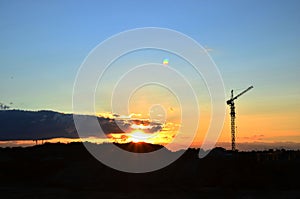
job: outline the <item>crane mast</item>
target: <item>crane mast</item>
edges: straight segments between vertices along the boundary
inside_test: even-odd
[[[236,115],[235,117],[236,112],[235,111],[235,107],[234,100],[235,100],[242,95],[247,92],[254,87],[252,86],[249,87],[245,90],[234,97],[233,94],[233,90],[231,90],[231,97],[228,101],[227,99],[227,103],[230,107],[231,124],[231,135],[232,147],[232,151],[234,151],[236,150],[235,139],[235,121]]]

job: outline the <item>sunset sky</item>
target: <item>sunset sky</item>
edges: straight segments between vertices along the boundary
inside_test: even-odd
[[[111,36],[130,29],[146,27],[159,27],[173,29],[189,36],[205,47],[219,69],[223,79],[226,93],[228,99],[232,88],[237,94],[252,84],[254,88],[236,101],[237,120],[237,142],[300,142],[300,88],[299,84],[300,66],[300,2],[296,0],[282,1],[277,0],[221,1],[189,0],[185,1],[173,0],[140,1],[136,0],[118,1],[114,0],[100,1],[0,1],[0,103],[11,104],[11,108],[30,110],[50,110],[72,113],[72,98],[73,84],[79,67],[90,51],[100,43]],[[164,57],[169,59],[169,66],[177,69],[190,80],[197,93],[201,110],[203,125],[200,126],[199,134],[193,145],[197,146],[201,143],[210,118],[210,101],[204,82],[189,69],[190,65],[181,59],[167,52],[146,50],[139,52],[135,52],[121,58],[112,66],[106,77],[107,90],[109,90],[122,66],[152,62],[163,63]],[[177,100],[165,89],[150,86],[137,91],[132,97],[130,103],[132,113],[141,114],[141,120],[146,118],[152,102],[164,104],[169,117],[168,122],[177,123],[179,116]],[[230,142],[229,110],[227,106],[227,114],[223,130],[219,142]],[[97,98],[96,109],[99,114],[110,112],[106,100]]]

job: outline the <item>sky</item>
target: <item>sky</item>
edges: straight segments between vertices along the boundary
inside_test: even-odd
[[[251,85],[255,87],[236,102],[237,110],[237,136],[239,142],[300,142],[300,89],[299,84],[300,64],[300,2],[296,0],[283,1],[275,0],[251,0],[240,1],[236,0],[222,1],[191,0],[183,1],[176,0],[152,1],[125,0],[93,1],[17,1],[0,0],[0,103],[11,104],[12,108],[30,110],[36,110],[47,109],[62,112],[72,112],[72,94],[74,81],[79,68],[85,58],[93,48],[106,39],[120,32],[135,28],[150,27],[159,27],[172,29],[184,33],[208,49],[210,55],[219,69],[223,79],[227,98],[230,98],[230,90],[234,89],[236,94]],[[157,59],[157,52],[142,52],[142,56],[137,52],[133,57],[142,61]],[[230,140],[228,111],[220,141],[225,142]],[[174,63],[183,64],[178,58],[172,57],[170,64]],[[109,111],[107,107],[99,105],[99,112]],[[204,116],[209,115],[209,110],[204,103]],[[199,135],[194,144],[200,143],[203,135]],[[147,100],[137,100],[137,102],[147,104]],[[193,80],[192,73],[188,73],[187,77]],[[112,75],[119,70],[112,68]],[[145,95],[141,94],[136,96],[137,99]],[[124,63],[131,63],[125,59]],[[204,124],[202,131],[206,130]]]

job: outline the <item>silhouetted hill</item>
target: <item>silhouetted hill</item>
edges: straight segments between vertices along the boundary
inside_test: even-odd
[[[164,147],[164,146],[156,144],[154,144],[143,142],[133,143],[135,142],[130,142],[128,143],[114,143],[114,144],[122,149],[123,149],[130,152],[139,153],[147,153],[155,151],[160,149]]]
[[[198,158],[199,149],[189,149],[174,163],[160,170],[154,172],[138,174],[124,173],[110,168],[99,162],[90,155],[81,143],[73,143],[69,144],[47,144],[24,148],[0,148],[0,183],[1,197],[8,198],[127,198],[222,198],[300,198],[300,188],[300,151],[284,151],[242,152],[232,152],[218,148],[203,159]],[[107,148],[110,144],[94,146]],[[126,148],[130,145],[125,144],[119,147]]]

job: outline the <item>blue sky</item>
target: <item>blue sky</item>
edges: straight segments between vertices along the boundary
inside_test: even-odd
[[[173,29],[181,32],[191,37],[204,46],[211,49],[210,53],[222,74],[228,96],[231,89],[242,89],[254,84],[255,90],[240,102],[241,106],[240,110],[246,115],[271,114],[278,115],[289,114],[294,122],[300,115],[300,90],[299,86],[300,62],[300,2],[296,0],[282,1],[253,0],[249,1],[223,1],[189,0],[139,1],[135,0],[113,1],[16,1],[0,0],[0,7],[0,102],[8,103],[13,102],[13,107],[24,109],[51,109],[61,111],[71,112],[72,92],[73,83],[79,66],[87,55],[97,44],[111,36],[125,30],[144,27],[160,27]],[[293,124],[293,131],[300,131],[299,125]]]

